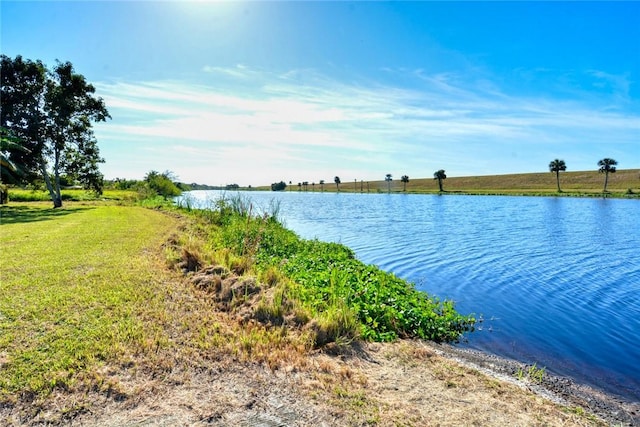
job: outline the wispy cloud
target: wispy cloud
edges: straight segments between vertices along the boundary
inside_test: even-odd
[[[377,179],[387,173],[429,176],[433,169],[446,168],[450,175],[527,171],[544,167],[548,155],[570,153],[581,147],[609,144],[637,144],[640,133],[640,116],[606,109],[606,105],[581,100],[560,100],[549,97],[519,96],[503,92],[498,85],[485,78],[473,80],[454,74],[429,74],[421,70],[386,70],[386,75],[397,77],[398,83],[362,81],[346,84],[308,70],[294,70],[279,74],[263,72],[239,65],[231,68],[203,67],[206,75],[227,76],[223,86],[215,80],[200,84],[169,81],[102,83],[96,85],[115,119],[98,128],[99,137],[106,142],[105,156],[116,163],[127,162],[121,141],[135,141],[137,148],[144,147],[157,150],[156,162],[171,160],[171,164],[155,169],[173,169],[187,180],[208,182],[214,172],[219,180],[263,184],[282,179],[300,180],[345,175],[345,179]],[[593,77],[604,84],[608,84],[624,98],[626,80],[594,70]],[[526,162],[534,153],[540,156],[535,167]],[[522,153],[518,162],[513,159],[513,151]],[[510,144],[512,153],[505,155],[504,147]],[[497,171],[495,161],[505,164]],[[411,86],[399,83],[411,79]]]

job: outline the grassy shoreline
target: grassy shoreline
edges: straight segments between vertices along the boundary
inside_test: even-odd
[[[394,425],[400,413],[390,410],[382,397],[366,392],[375,371],[361,371],[357,368],[381,349],[398,349],[397,345],[374,347],[358,343],[362,337],[384,340],[410,336],[426,338],[434,331],[426,326],[421,336],[422,316],[443,318],[445,323],[466,321],[436,301],[424,301],[391,276],[355,264],[346,248],[314,241],[303,244],[265,215],[252,219],[240,212],[201,212],[184,213],[100,202],[72,202],[55,211],[45,203],[13,203],[1,208],[0,261],[0,416],[8,425],[63,424],[95,412],[107,416],[112,406],[126,412],[150,398],[159,390],[169,394],[192,382],[197,372],[239,372],[227,380],[256,387],[249,372],[269,372],[268,381],[279,381],[277,372],[297,373],[308,379],[308,385],[294,393],[303,405],[331,404],[328,408],[341,425]],[[411,366],[432,365],[444,387],[473,387],[477,378],[432,357],[428,351],[409,343],[379,362]],[[555,417],[568,425],[601,425],[594,417],[563,413],[545,403],[536,417]],[[512,412],[531,399],[485,380],[480,396],[500,390],[515,401]],[[367,289],[357,290],[354,276],[373,289],[389,288],[391,294],[372,293],[370,303]],[[352,352],[363,345],[362,362],[349,362]],[[395,311],[388,300],[391,296],[406,302]],[[464,330],[449,323],[454,335]],[[335,264],[323,264],[323,253]],[[287,379],[280,387],[294,387]],[[452,411],[446,406],[430,410]],[[413,419],[409,408],[404,416]]]

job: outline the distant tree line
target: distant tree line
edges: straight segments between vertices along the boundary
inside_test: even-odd
[[[105,181],[105,188],[119,190],[132,190],[141,193],[143,198],[149,197],[160,196],[167,198],[179,195],[184,191],[201,190],[239,190],[241,187],[237,184],[228,184],[224,186],[213,186],[195,183],[180,183],[174,173],[168,170],[161,173],[152,169],[145,176],[143,180],[136,180],[117,178]]]
[[[610,173],[615,173],[618,162],[610,158],[605,158],[597,162],[599,172],[605,175],[603,192],[607,192],[608,181]],[[549,163],[549,170],[555,174],[557,187],[558,192],[562,192],[560,184],[560,172],[566,171],[567,167],[564,160],[555,159]],[[443,182],[447,177],[445,169],[440,169],[434,172],[433,176],[437,183],[440,192],[445,192]],[[273,191],[281,191],[285,190],[287,186],[284,181],[270,185]],[[387,184],[388,194],[391,190],[392,174],[386,174],[384,180]],[[403,184],[403,192],[406,192],[406,185],[410,180],[408,175],[403,175],[400,180]],[[309,182],[305,181],[297,184],[299,191],[303,190],[307,191]],[[337,191],[340,192],[340,185],[342,182],[339,176],[335,176],[334,181]],[[324,191],[325,180],[320,180],[321,189]],[[363,191],[363,181],[361,181],[361,191]],[[357,191],[357,186],[355,186],[353,191]],[[357,185],[357,179],[353,182]],[[315,182],[311,185],[315,188]],[[291,187],[291,180],[289,184]]]

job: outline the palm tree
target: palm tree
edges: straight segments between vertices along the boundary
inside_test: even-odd
[[[401,181],[403,184],[403,192],[406,192],[406,185],[409,181],[409,179],[408,175],[404,175],[401,177]]]
[[[324,182],[324,180],[320,180],[319,183],[321,186],[321,190],[323,193],[324,189],[325,180]]]
[[[338,193],[340,191],[339,186],[339,185],[341,182],[340,178],[337,176],[335,176],[334,181],[336,185]]]
[[[564,160],[555,159],[549,163],[549,166],[550,172],[555,172],[556,174],[557,182],[557,186],[558,192],[562,192],[561,191],[559,180],[559,172],[562,171],[566,171],[566,165]]]
[[[385,179],[388,185],[388,193],[390,193],[390,187],[392,179],[392,175],[390,174],[386,174]]]
[[[605,173],[605,177],[603,193],[607,191],[608,177],[608,173],[615,173],[616,169],[617,161],[613,159],[607,158],[598,161],[599,171],[601,173]]]
[[[447,178],[446,177],[445,170],[441,170],[443,169],[436,171],[434,174],[434,180],[438,180],[439,190],[441,192],[445,191],[443,189],[442,181]]]

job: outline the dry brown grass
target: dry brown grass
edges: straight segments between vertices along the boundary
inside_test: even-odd
[[[534,173],[460,177],[450,177],[443,181],[444,191],[450,193],[493,194],[521,194],[544,195],[557,194],[556,177],[554,173],[548,172]],[[602,193],[604,182],[604,175],[596,171],[569,171],[560,173],[560,183],[562,191],[568,195],[572,193],[577,194],[596,195]],[[640,194],[640,169],[625,169],[609,175],[607,190],[614,195],[624,195],[630,189],[636,196]],[[360,183],[346,182],[340,186],[341,192],[361,192],[361,186],[364,192],[383,193],[387,192],[387,183],[383,180]],[[431,177],[425,178],[411,178],[406,187],[406,193],[438,193],[438,182]],[[391,193],[403,193],[403,183],[398,179],[394,179],[391,184]],[[335,192],[337,188],[333,185],[325,185],[325,192]],[[315,191],[320,191],[320,187],[316,185]],[[299,191],[296,187],[292,191]],[[257,189],[268,189],[261,187]]]
[[[516,385],[501,381],[438,354],[426,343],[414,341],[401,341],[394,343],[364,345],[354,354],[340,358],[332,357],[322,354],[314,356],[314,364],[320,371],[305,385],[317,395],[329,394],[329,402],[342,410],[346,423],[340,425],[415,426],[501,426],[505,425],[516,426],[594,426],[607,424],[593,417],[589,418],[575,413]]]

